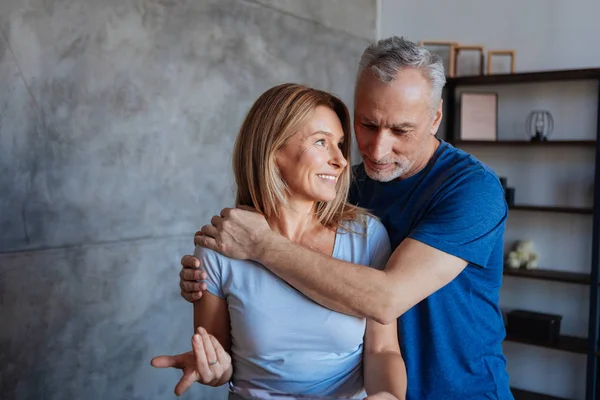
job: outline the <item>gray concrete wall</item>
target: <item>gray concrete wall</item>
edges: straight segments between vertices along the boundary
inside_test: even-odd
[[[341,2],[327,0],[317,9],[289,2],[235,0],[79,0],[1,0],[0,5],[0,328],[0,399],[169,399],[180,373],[154,370],[148,365],[152,356],[189,350],[192,307],[179,298],[177,280],[180,256],[192,251],[192,234],[213,214],[234,200],[229,157],[238,128],[251,103],[266,89],[281,82],[295,81],[335,92],[352,106],[353,79],[359,56],[369,41],[376,17],[376,1],[352,2],[351,13],[335,13]],[[197,384],[185,398],[219,399],[224,395],[222,388],[215,391]]]

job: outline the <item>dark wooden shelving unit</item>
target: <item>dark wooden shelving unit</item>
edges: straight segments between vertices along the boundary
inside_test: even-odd
[[[512,146],[535,147],[559,147],[570,146],[579,147],[577,146],[594,148],[596,141],[594,140],[551,140],[544,142],[535,141],[517,140],[480,141],[450,140],[450,144],[457,146],[470,146],[468,145],[477,146]]]
[[[558,213],[563,213],[582,214],[589,215],[593,214],[593,209],[589,208],[577,207],[555,206],[546,206],[524,205],[513,205],[509,207],[510,210],[525,211],[543,212]]]
[[[586,400],[600,400],[600,387],[598,380],[600,373],[600,352],[598,346],[600,334],[600,293],[599,289],[600,277],[600,88],[597,99],[597,123],[595,140],[550,140],[546,142],[539,142],[523,140],[487,141],[460,141],[453,135],[457,126],[456,121],[459,116],[458,104],[458,87],[482,87],[495,85],[533,84],[542,82],[593,81],[600,87],[600,67],[587,69],[546,71],[447,78],[444,101],[446,106],[445,121],[447,141],[457,147],[495,147],[527,148],[537,152],[546,149],[590,148],[594,150],[594,198],[592,207],[541,206],[535,205],[517,205],[510,207],[511,212],[567,213],[571,214],[588,215],[592,217],[592,227],[591,266],[589,274],[538,269],[534,270],[504,270],[505,276],[587,285],[589,291],[588,338],[561,335],[559,340],[555,343],[548,345],[523,340],[508,336],[506,340],[563,351],[586,355]],[[515,388],[511,388],[516,400],[567,400],[556,397]]]
[[[528,84],[542,82],[577,81],[578,80],[598,80],[600,75],[600,68],[591,68],[587,69],[567,70],[536,71],[534,72],[524,72],[512,74],[500,74],[477,76],[470,76],[447,78],[447,84],[458,86],[480,86],[502,84]]]
[[[542,394],[528,391],[520,389],[515,388],[511,388],[515,400],[570,400],[563,398]]]
[[[589,284],[591,280],[590,274],[554,270],[536,269],[531,270],[521,269],[513,269],[506,267],[503,272],[505,276],[519,277],[550,281],[579,284]]]
[[[546,344],[507,335],[505,339],[507,341],[535,346],[581,354],[587,354],[588,341],[587,338],[583,338],[566,335],[561,335],[556,342]]]

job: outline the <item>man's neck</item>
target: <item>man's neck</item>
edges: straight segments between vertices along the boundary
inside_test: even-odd
[[[432,159],[440,145],[441,141],[434,136],[432,136],[426,147],[410,169],[407,173],[398,178],[398,180],[404,180],[409,178],[415,175],[424,169]]]

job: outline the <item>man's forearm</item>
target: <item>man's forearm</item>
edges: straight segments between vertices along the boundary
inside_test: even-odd
[[[385,272],[364,266],[350,263],[319,253],[310,250],[294,243],[282,236],[274,234],[268,237],[261,249],[258,261],[291,285],[319,304],[339,312],[359,317],[372,319],[381,323],[385,323],[398,316],[391,316],[394,310],[393,303],[394,297],[388,284]]]

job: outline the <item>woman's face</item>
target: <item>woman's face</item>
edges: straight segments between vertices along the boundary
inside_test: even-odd
[[[324,106],[318,106],[311,118],[286,143],[276,154],[276,161],[284,180],[292,192],[290,200],[299,201],[333,201],[337,195],[336,186],[337,180],[347,166],[347,161],[342,154],[341,147],[344,140],[344,134],[340,120],[333,110]]]

